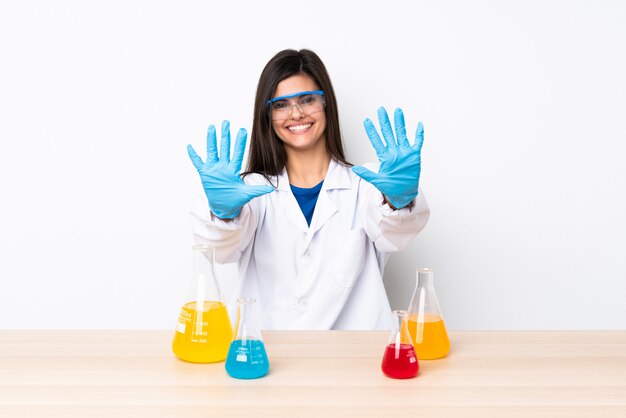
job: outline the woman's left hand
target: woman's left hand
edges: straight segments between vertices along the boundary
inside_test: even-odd
[[[353,172],[376,187],[395,208],[404,208],[417,196],[421,166],[421,150],[424,138],[424,132],[422,122],[418,123],[415,142],[411,146],[407,137],[403,112],[399,108],[395,110],[394,120],[396,135],[394,135],[386,110],[381,106],[378,110],[378,116],[381,129],[386,145],[382,141],[374,125],[370,119],[364,120],[364,126],[370,141],[375,150],[380,162],[379,172],[375,173],[362,166],[351,167]]]

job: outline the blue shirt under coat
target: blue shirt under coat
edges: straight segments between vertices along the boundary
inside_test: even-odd
[[[303,188],[290,185],[292,192],[298,203],[305,217],[308,226],[310,226],[316,203],[321,189],[323,184],[323,181],[311,188]]]

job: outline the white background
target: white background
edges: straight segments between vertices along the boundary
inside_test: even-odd
[[[341,123],[349,159],[356,164],[376,159],[361,124],[365,116],[375,119],[378,106],[403,107],[410,133],[421,119],[426,127],[421,184],[432,208],[431,222],[405,252],[393,256],[384,277],[393,308],[406,308],[414,285],[414,268],[422,266],[434,267],[438,297],[449,329],[626,329],[626,3],[618,1],[429,1],[190,2],[138,1],[0,1],[0,328],[141,328],[172,329],[191,278],[191,236],[188,211],[203,189],[184,149],[188,142],[203,151],[207,125],[229,119],[233,127],[251,128],[254,91],[263,65],[283,48],[311,48],[319,54],[328,66],[339,100]],[[226,289],[233,269],[223,268],[219,275]]]

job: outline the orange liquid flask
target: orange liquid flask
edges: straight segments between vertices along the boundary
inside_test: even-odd
[[[409,306],[408,313],[408,327],[418,358],[422,360],[429,359],[435,359],[444,357],[449,353],[450,347],[450,342],[435,292],[433,282],[433,269],[421,268],[417,270],[417,280],[416,287]]]
[[[213,272],[213,250],[207,246],[197,245],[193,248],[194,256],[194,271],[192,284],[188,301],[183,305],[177,323],[172,345],[173,352],[179,358],[188,362],[201,363],[225,361],[232,338],[232,329],[227,310],[222,300],[218,283]]]

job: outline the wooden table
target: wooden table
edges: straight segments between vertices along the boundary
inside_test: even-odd
[[[189,364],[174,358],[170,348],[172,331],[0,331],[0,418],[37,417],[151,417],[191,418],[196,417],[389,417],[516,417],[626,417],[626,332],[450,332],[452,351],[446,359],[420,362],[420,375],[412,380],[395,380],[385,377],[379,369],[387,337],[387,332],[293,331],[265,331],[264,338],[271,365],[270,374],[261,379],[247,381],[228,378],[223,364]]]

